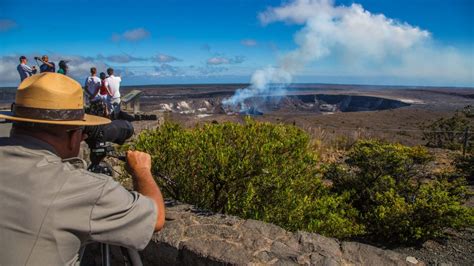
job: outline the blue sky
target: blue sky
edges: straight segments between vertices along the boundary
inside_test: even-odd
[[[305,60],[295,68],[283,70],[291,75],[291,82],[344,83],[415,85],[474,86],[474,42],[474,0],[431,1],[425,0],[406,0],[390,1],[370,0],[348,1],[308,0],[282,1],[258,0],[183,1],[173,0],[147,1],[90,1],[82,0],[68,1],[62,0],[30,1],[0,0],[0,86],[15,86],[19,79],[15,69],[19,55],[28,55],[30,64],[34,64],[33,57],[48,53],[53,61],[69,58],[73,77],[80,80],[86,77],[88,68],[94,64],[102,71],[109,66],[116,68],[127,84],[250,82],[255,71],[271,67],[281,68],[288,54],[302,49],[295,38],[298,34],[323,39],[322,47],[314,48],[328,51]],[[395,36],[379,39],[381,45],[397,42],[401,38],[408,38],[397,46],[386,48],[367,43],[373,36],[363,30],[350,38],[340,37],[334,39],[329,35],[319,35],[327,28],[311,24],[325,14],[318,11],[327,6],[343,15],[332,20],[353,21],[353,11],[358,10],[352,3],[360,4],[363,11],[371,13],[366,22],[377,32],[378,15],[383,14],[382,24],[394,25],[393,29],[382,33],[390,35],[400,29],[407,31],[402,37]],[[314,14],[307,14],[303,21],[298,13],[306,7],[314,8]],[[345,35],[347,29],[337,23],[338,34]],[[353,39],[358,47],[350,46]],[[399,38],[393,41],[389,38]]]

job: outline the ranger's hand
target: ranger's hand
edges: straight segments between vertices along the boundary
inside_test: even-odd
[[[143,152],[137,151],[128,151],[126,155],[127,161],[126,168],[127,170],[133,177],[138,178],[145,174],[151,173],[151,156],[148,154]]]
[[[145,196],[153,200],[157,210],[156,217],[155,227],[155,231],[159,231],[163,228],[165,221],[165,206],[161,192],[154,179],[151,173],[151,156],[147,153],[136,151],[128,151],[126,155],[127,161],[126,167],[128,172],[132,175],[133,185],[135,190]]]

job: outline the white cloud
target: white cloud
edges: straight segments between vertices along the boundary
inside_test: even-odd
[[[425,79],[442,80],[452,85],[452,81],[474,84],[474,63],[473,56],[465,55],[453,49],[434,45],[430,32],[415,26],[389,18],[382,14],[374,14],[364,9],[361,5],[353,3],[349,6],[336,6],[333,0],[294,0],[277,7],[269,8],[258,16],[263,25],[275,22],[283,22],[303,25],[302,29],[295,34],[294,38],[297,48],[281,56],[277,66],[256,71],[251,78],[252,85],[247,89],[238,93],[225,102],[235,105],[250,97],[275,93],[272,86],[267,85],[277,83],[285,85],[292,82],[293,76],[302,72],[307,65],[325,57],[331,57],[339,63],[334,69],[346,71],[348,75],[357,75],[362,72],[370,76],[388,76],[404,78],[421,77]]]
[[[243,39],[245,40],[241,40],[241,44],[248,47],[252,47],[257,45],[257,42],[255,40],[251,39]]]
[[[90,74],[90,67],[96,67],[98,73],[105,72],[109,65],[103,62],[92,57],[89,57],[77,55],[58,55],[52,54],[54,55],[49,55],[50,61],[54,61],[57,65],[60,60],[64,60],[68,61],[69,73],[67,75],[77,80],[82,84],[84,79]]]
[[[280,60],[279,67],[292,74],[301,71],[306,64],[325,57],[332,56],[339,59],[343,69],[348,70],[362,71],[372,75],[392,75],[400,77],[421,77],[436,80],[444,79],[448,82],[455,79],[468,83],[474,83],[473,71],[474,65],[471,60],[473,55],[463,53],[453,48],[436,45],[429,32],[412,25],[389,18],[382,14],[374,14],[366,10],[360,5],[355,3],[349,6],[336,6],[332,0],[296,0],[282,6],[268,9],[259,15],[260,21],[264,24],[280,21],[304,25],[302,29],[295,34],[295,42],[299,47],[285,55]]]
[[[366,10],[360,4],[353,4],[349,6],[335,6],[331,0],[298,0],[283,6],[269,9],[259,15],[260,20],[265,24],[278,21],[300,24],[304,24],[304,28],[295,35],[295,41],[299,48],[285,55],[281,63],[282,67],[290,71],[298,71],[307,63],[328,55],[336,50],[352,61],[367,60],[383,62],[389,57],[397,57],[415,47],[422,45],[430,39],[430,33],[417,27],[390,19],[381,14],[373,14]]]
[[[222,73],[228,71],[228,69],[227,67],[219,66],[211,66],[209,65],[205,67],[199,67],[196,69],[198,75],[209,76],[214,76]]]
[[[214,56],[216,57],[212,57],[207,60],[207,65],[214,65],[233,64],[239,64],[245,61],[245,57],[243,56],[236,56],[232,58],[225,57],[219,56]]]
[[[169,55],[163,54],[159,54],[151,58],[152,61],[160,63],[167,63],[175,61],[181,61],[181,60],[175,57]]]
[[[131,41],[133,42],[142,40],[147,38],[151,35],[150,32],[143,28],[138,28],[134,29],[128,30],[120,34],[114,33],[111,38],[112,40],[118,42],[116,41],[124,40]]]
[[[154,71],[153,72],[148,74],[148,75],[162,77],[170,77],[181,76],[183,75],[183,71],[178,67],[173,66],[165,63],[162,64],[154,67]]]
[[[212,57],[208,59],[207,62],[208,65],[214,65],[229,64],[229,60],[227,58],[223,57]]]
[[[0,84],[7,86],[14,86],[19,84],[20,80],[20,78],[16,68],[19,63],[19,55],[17,56],[2,56],[0,62]]]
[[[14,20],[8,19],[0,19],[0,32],[6,32],[16,27],[17,25],[17,24]]]
[[[114,55],[104,56],[100,54],[97,57],[98,60],[104,60],[115,63],[128,63],[134,61],[145,61],[148,59],[146,58],[136,57],[123,53],[125,54],[120,54]]]

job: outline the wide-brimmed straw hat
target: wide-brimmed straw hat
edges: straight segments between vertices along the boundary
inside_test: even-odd
[[[26,78],[19,86],[16,95],[16,99],[11,112],[0,112],[0,119],[22,122],[40,123],[62,125],[67,125],[90,126],[110,123],[111,120],[101,117],[85,114],[83,106],[83,92],[80,84],[74,80],[64,75],[50,72],[46,72]]]

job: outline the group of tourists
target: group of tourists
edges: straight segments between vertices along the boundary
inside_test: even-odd
[[[97,70],[95,66],[90,69],[90,76],[87,77],[84,84],[85,104],[86,106],[95,105],[104,105],[103,111],[94,114],[115,119],[116,119],[120,113],[120,105],[121,99],[120,88],[121,78],[114,75],[114,68],[107,68],[107,73],[101,72],[97,77]],[[28,59],[24,56],[19,56],[20,63],[17,68],[21,81],[37,73],[37,69],[36,66],[27,66]],[[43,55],[41,58],[35,57],[34,59],[42,63],[39,67],[40,73],[49,72],[56,72],[56,67],[55,63],[50,61],[47,55]],[[56,73],[68,75],[68,61],[62,60],[58,64],[59,68]]]
[[[105,104],[105,112],[101,115],[116,119],[120,112],[120,105],[121,101],[120,88],[121,78],[114,75],[114,68],[107,68],[107,75],[102,71],[97,78],[97,70],[94,66],[90,70],[90,76],[86,78],[84,85],[85,98],[88,105],[95,104]]]
[[[31,66],[31,67],[27,65],[28,59],[24,56],[20,56],[19,60],[20,64],[17,66],[17,70],[20,76],[21,81],[37,73],[38,68],[37,70],[36,66]],[[42,57],[35,57],[34,59],[42,63],[40,67],[40,73],[49,72],[56,72],[56,66],[54,62],[50,62],[47,55],[43,55]],[[68,72],[68,66],[66,60],[62,60],[58,63],[59,68],[57,72],[58,73],[66,75]]]

